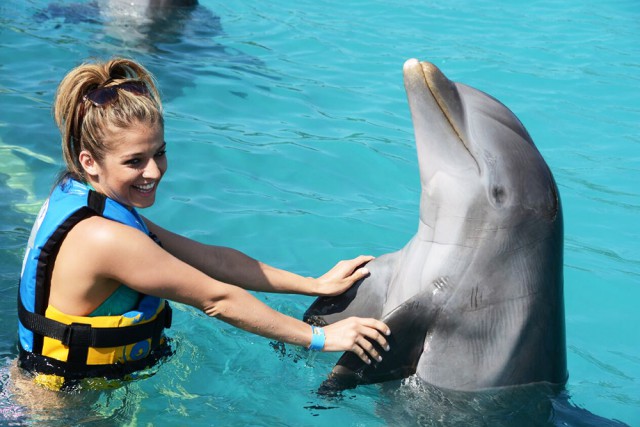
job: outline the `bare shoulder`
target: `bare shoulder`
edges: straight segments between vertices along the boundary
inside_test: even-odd
[[[150,271],[159,269],[164,265],[171,264],[170,256],[145,233],[139,229],[98,216],[94,216],[81,221],[71,229],[62,244],[56,263],[56,269],[60,272],[67,271],[71,274],[86,276],[86,280],[93,283],[109,279],[133,285],[137,279],[130,276],[133,271]],[[80,264],[77,259],[83,259]]]
[[[128,239],[146,236],[143,232],[133,227],[99,216],[92,216],[81,221],[72,228],[65,240],[76,240],[84,243],[90,245],[100,246],[117,244],[126,244],[126,240],[122,242],[122,238]]]
[[[66,313],[78,315],[83,315],[90,312],[109,296],[123,282],[113,277],[112,272],[134,256],[129,250],[130,242],[151,240],[140,231],[132,227],[98,216],[94,216],[82,220],[68,232],[60,247],[53,266],[51,284],[50,304]]]
[[[139,256],[143,253],[155,252],[159,246],[141,230],[112,220],[97,216],[93,216],[82,220],[70,230],[63,243],[61,251],[82,254],[83,258],[93,264],[94,268],[100,270],[101,264],[109,270],[109,266],[119,260],[123,262],[123,258]]]

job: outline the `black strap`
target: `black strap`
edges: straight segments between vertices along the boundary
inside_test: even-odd
[[[82,207],[75,212],[64,221],[52,234],[43,246],[38,257],[35,281],[35,289],[34,312],[43,315],[48,304],[50,280],[53,266],[62,242],[66,235],[76,224],[84,219],[96,214],[96,212],[87,207]],[[34,336],[33,347],[34,352],[41,353],[43,343],[41,335]]]
[[[107,200],[106,196],[93,190],[89,190],[87,197],[87,206],[98,214],[98,215],[102,216],[106,205],[106,200]]]
[[[78,381],[85,378],[123,379],[129,374],[138,371],[152,367],[159,361],[173,354],[168,338],[158,346],[152,349],[150,353],[145,357],[141,359],[131,360],[124,363],[92,365],[83,365],[71,366],[68,362],[55,359],[50,357],[24,350],[18,341],[19,354],[18,361],[18,366],[30,372],[53,375],[57,375],[64,378],[65,380],[61,390],[71,390],[78,386]]]
[[[160,311],[155,319],[149,322],[122,327],[93,327],[89,324],[75,323],[68,325],[29,311],[23,305],[20,297],[18,297],[18,311],[19,319],[23,326],[36,334],[52,338],[61,341],[64,346],[85,348],[92,347],[97,348],[116,347],[128,345],[151,338],[153,344],[159,343],[163,329],[171,326],[172,313],[169,304],[165,301],[164,308]]]

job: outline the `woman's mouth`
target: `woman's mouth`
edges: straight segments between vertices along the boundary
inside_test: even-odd
[[[151,183],[139,185],[133,185],[134,188],[138,191],[142,193],[149,193],[153,191],[156,185],[156,181]]]

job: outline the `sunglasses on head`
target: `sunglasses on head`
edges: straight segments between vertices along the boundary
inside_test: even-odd
[[[83,101],[90,101],[95,107],[103,107],[112,103],[118,99],[118,90],[124,90],[135,95],[142,96],[149,95],[149,90],[144,82],[136,80],[126,81],[117,85],[105,87],[104,85],[108,84],[112,80],[109,80],[101,86],[86,93],[83,97]]]
[[[80,134],[86,111],[86,101],[90,102],[97,107],[104,107],[111,104],[118,99],[118,90],[124,90],[138,96],[148,96],[150,92],[148,88],[144,82],[137,80],[131,80],[112,86],[104,87],[114,80],[111,78],[95,89],[91,90],[84,95],[82,99],[83,101],[80,106],[77,118],[76,126],[73,133],[75,139],[80,142]]]

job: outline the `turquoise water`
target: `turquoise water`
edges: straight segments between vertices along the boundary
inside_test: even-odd
[[[92,10],[49,8],[46,1],[5,0],[0,6],[0,323],[1,384],[0,424],[109,425],[453,425],[461,419],[481,425],[543,424],[550,412],[555,425],[598,425],[608,419],[640,426],[640,316],[636,305],[640,297],[640,7],[637,1],[515,1],[505,5],[497,1],[353,1],[239,2],[203,1],[195,13],[173,21],[173,25],[137,26],[132,21],[95,14]],[[172,330],[177,353],[153,377],[98,396],[68,396],[65,409],[22,416],[8,392],[9,367],[16,356],[16,287],[23,250],[34,216],[61,166],[59,138],[49,112],[55,89],[62,76],[86,57],[135,56],[156,74],[164,93],[170,166],[155,206],[144,212],[154,221],[200,241],[235,247],[268,263],[307,275],[319,275],[340,259],[363,253],[378,255],[401,248],[416,230],[419,188],[413,133],[402,82],[401,64],[411,56],[434,62],[451,78],[484,90],[504,102],[521,118],[556,177],[563,201],[565,224],[565,295],[569,378],[565,395],[550,401],[509,395],[505,403],[494,396],[451,396],[405,384],[393,393],[378,386],[362,387],[337,399],[322,398],[314,393],[339,356],[335,354],[310,355],[237,330],[183,306],[177,306]],[[299,318],[313,299],[298,296],[268,295],[261,298],[278,310]]]

